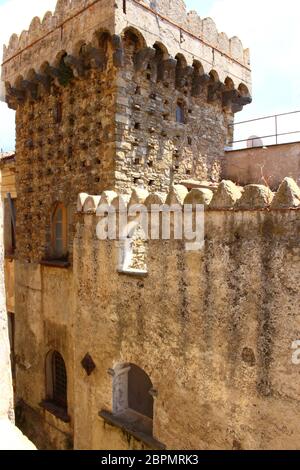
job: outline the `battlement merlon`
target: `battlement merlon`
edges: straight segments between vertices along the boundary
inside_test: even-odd
[[[117,210],[126,210],[133,207],[139,212],[138,206],[144,205],[149,211],[155,206],[157,210],[161,211],[168,206],[172,208],[184,207],[184,205],[190,205],[195,209],[196,205],[203,205],[206,212],[214,211],[233,212],[260,211],[270,212],[283,211],[300,211],[300,188],[292,178],[286,177],[279,186],[278,190],[274,193],[268,187],[261,185],[253,184],[241,187],[228,180],[223,180],[215,189],[201,188],[195,188],[190,191],[183,185],[173,185],[170,189],[168,193],[150,193],[145,189],[138,187],[133,187],[130,194],[120,194],[110,190],[105,191],[98,195],[90,195],[86,193],[82,193],[78,195],[77,206],[78,213],[89,214],[98,214],[98,209],[102,207],[106,210],[99,212],[106,218],[107,207],[110,206]]]
[[[144,41],[145,47],[151,47],[155,44],[161,44],[170,58],[174,58],[179,54],[185,58],[188,68],[196,62],[201,64],[203,76],[213,75],[217,82],[221,84],[231,83],[230,92],[234,87],[242,97],[242,106],[251,101],[251,76],[249,50],[244,50],[241,41],[236,37],[230,39],[223,33],[218,33],[214,22],[209,18],[201,20],[196,12],[187,12],[184,2],[180,0],[173,1],[167,0],[148,1],[134,0],[58,0],[54,14],[47,12],[42,21],[36,16],[32,21],[28,31],[23,31],[19,37],[15,33],[11,36],[8,46],[4,46],[2,73],[2,79],[8,89],[19,99],[24,90],[18,88],[19,81],[28,82],[28,78],[34,71],[35,77],[44,73],[45,63],[53,67],[64,52],[76,60],[81,44],[90,44],[92,48],[97,46],[96,39],[100,32],[106,31],[114,38],[120,38],[120,42],[115,41],[115,48],[120,47],[122,35],[129,27],[139,31]],[[241,108],[238,101],[236,107]]]

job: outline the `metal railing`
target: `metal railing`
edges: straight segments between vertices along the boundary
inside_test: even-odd
[[[234,130],[235,139],[228,143],[226,150],[236,150],[246,148],[260,147],[279,144],[296,142],[300,141],[300,110],[287,113],[278,114],[239,122],[231,124]],[[242,138],[243,130],[242,125],[244,129],[249,137],[245,138]],[[295,124],[295,130],[291,130]]]

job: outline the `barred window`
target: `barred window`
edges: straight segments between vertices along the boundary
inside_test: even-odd
[[[52,351],[48,353],[46,360],[46,380],[47,400],[59,407],[67,410],[67,375],[65,363],[63,358],[61,354],[57,351]]]
[[[65,364],[63,359],[61,355],[56,351],[54,351],[52,357],[52,369],[53,391],[53,402],[59,406],[63,408],[67,408],[67,377]]]

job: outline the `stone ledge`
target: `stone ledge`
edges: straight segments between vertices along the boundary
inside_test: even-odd
[[[99,412],[99,416],[104,419],[105,422],[113,426],[117,427],[133,436],[136,440],[143,442],[154,450],[165,450],[166,446],[155,438],[140,431],[135,430],[133,427],[121,418],[112,414],[107,411],[103,410]]]
[[[66,410],[49,401],[45,400],[38,405],[42,408],[48,412],[52,414],[57,418],[64,422],[64,423],[68,423],[72,420],[71,419]]]
[[[118,269],[117,272],[122,275],[126,275],[134,277],[141,277],[143,278],[148,277],[148,273],[147,271],[131,269]]]
[[[70,267],[71,266],[70,262],[66,261],[56,260],[41,260],[40,263],[42,266],[53,267],[57,268],[66,269]]]

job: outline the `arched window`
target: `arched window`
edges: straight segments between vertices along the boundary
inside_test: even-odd
[[[177,102],[176,111],[176,122],[179,123],[185,123],[185,116],[184,107],[183,103],[179,102]]]
[[[124,420],[131,424],[135,429],[152,434],[153,428],[153,410],[154,404],[152,383],[148,375],[140,368],[133,364],[124,364],[116,367],[114,371],[113,388],[113,414],[120,416]]]
[[[54,210],[52,214],[52,254],[55,259],[59,259],[66,258],[67,254],[67,212],[65,206],[61,203],[57,203]]]
[[[49,401],[58,407],[67,410],[67,376],[65,364],[64,360],[60,353],[56,351],[52,351],[48,353],[46,360],[46,382],[47,400]]]

